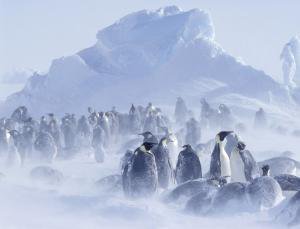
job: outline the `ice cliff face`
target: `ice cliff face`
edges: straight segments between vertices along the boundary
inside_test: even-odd
[[[150,101],[164,105],[173,104],[177,96],[181,96],[199,105],[200,98],[205,97],[210,100],[235,104],[242,100],[247,104],[251,103],[256,110],[258,105],[267,104],[293,104],[293,100],[285,88],[263,72],[241,63],[224,51],[214,40],[214,28],[208,12],[196,9],[184,12],[175,6],[171,6],[152,11],[143,10],[124,17],[112,25],[98,32],[96,44],[71,56],[58,59],[53,61],[49,71],[46,75],[33,75],[23,90],[10,96],[7,100],[3,108],[6,112],[19,105],[26,105],[37,114],[44,113],[50,111],[61,113],[68,112],[84,112],[87,106],[93,106],[99,109],[108,109],[115,105],[120,108],[128,107],[130,103],[144,103]]]

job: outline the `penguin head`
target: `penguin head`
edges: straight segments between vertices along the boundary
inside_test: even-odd
[[[219,186],[222,187],[227,184],[227,181],[225,177],[220,177],[219,180]]]
[[[17,130],[10,130],[9,133],[12,137],[15,137],[20,134],[19,133]]]
[[[265,165],[262,167],[263,175],[264,176],[269,176],[270,174],[270,166],[269,165]]]
[[[227,136],[232,133],[234,132],[232,131],[223,131],[219,132],[216,136],[216,142],[218,143],[223,142],[226,137]]]
[[[149,142],[144,142],[142,145],[142,147],[143,145],[147,152],[148,151],[152,149],[150,148],[153,148],[156,144],[157,146],[157,143]]]
[[[165,137],[162,137],[160,141],[160,145],[161,143],[162,145],[167,146],[170,142],[174,142],[173,141],[169,136]]]
[[[88,112],[89,114],[93,113],[93,111],[92,107],[88,107]]]
[[[246,146],[246,144],[244,142],[240,141],[237,143],[237,148],[240,150],[244,150]]]
[[[149,131],[147,131],[139,134],[137,134],[143,136],[145,138],[149,138],[154,135]]]
[[[192,150],[192,148],[190,144],[188,144],[181,146],[185,149],[183,150]]]

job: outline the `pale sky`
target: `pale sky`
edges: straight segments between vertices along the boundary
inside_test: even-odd
[[[233,55],[242,59],[246,63],[266,72],[279,80],[281,76],[281,66],[279,58],[282,47],[291,37],[300,33],[300,0],[181,0],[92,0],[0,0],[0,75],[15,68],[25,68],[46,72],[52,59],[72,54],[95,43],[97,31],[111,24],[121,17],[131,12],[143,9],[154,9],[169,5],[176,5],[185,10],[193,8],[207,9],[210,13],[215,26],[216,40],[224,49]]]

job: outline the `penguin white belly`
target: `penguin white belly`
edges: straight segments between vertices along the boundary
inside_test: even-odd
[[[175,165],[177,160],[178,156],[180,150],[179,150],[177,138],[172,136],[171,139],[174,142],[170,142],[168,145],[168,148],[170,153],[170,157],[172,161],[172,164]]]
[[[231,180],[234,182],[246,182],[245,172],[244,167],[244,163],[238,151],[237,150],[233,150],[230,158],[231,174]]]
[[[220,150],[220,157],[221,171],[221,175],[222,177],[226,177],[227,182],[229,183],[231,179],[231,175],[230,160],[226,152],[224,151],[226,150]]]

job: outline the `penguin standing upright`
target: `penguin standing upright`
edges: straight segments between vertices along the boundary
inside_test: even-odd
[[[40,153],[40,159],[46,162],[52,163],[52,162],[55,158],[57,155],[57,145],[56,147],[55,141],[50,133],[46,132],[39,132],[36,139],[34,143],[34,147],[36,151]]]
[[[226,153],[224,144],[225,145],[224,141],[227,135],[228,135],[233,132],[231,131],[221,131],[216,135],[215,142],[215,146],[211,156],[210,170],[210,176],[211,178],[219,180],[221,178],[222,178],[226,179],[227,183],[229,183],[231,179],[231,173],[230,160],[227,153]]]
[[[123,189],[126,195],[132,198],[145,197],[150,196],[156,192],[158,184],[158,180],[157,169],[155,160],[155,156],[153,154],[150,150],[157,143],[149,142],[144,142],[140,147],[136,149],[130,161],[125,167],[122,173]]]
[[[94,150],[94,154],[96,162],[100,163],[104,162],[105,154],[104,145],[106,138],[105,133],[101,126],[100,125],[96,125],[96,126],[93,130],[92,142],[92,146]]]
[[[245,150],[246,144],[240,141],[239,141],[237,145],[233,150],[230,157],[231,177],[231,181],[236,182],[251,182],[254,178],[259,176],[259,169],[257,164],[255,160],[251,154],[248,150]]]
[[[196,153],[192,148],[190,145],[185,145],[183,146],[184,150],[179,153],[178,160],[176,166],[175,175],[177,183],[180,184],[185,182],[189,180],[197,179],[202,177],[202,173],[201,164],[199,159]]]
[[[9,131],[5,126],[1,126],[0,129],[0,154],[1,156],[8,151],[9,145],[9,140],[10,134],[9,136]]]
[[[15,130],[10,130],[9,133],[13,140],[13,143],[20,156],[21,160],[21,164],[23,167],[25,160],[26,158],[27,160],[26,147],[26,143],[24,139],[24,136],[19,131]]]
[[[171,141],[168,141],[168,147],[169,153],[171,160],[172,164],[175,166],[179,151],[178,142],[178,140],[175,134],[171,133],[167,127],[161,127],[161,128],[165,133],[165,137],[166,137]]]
[[[158,183],[160,187],[166,189],[172,183],[173,179],[173,168],[170,157],[168,148],[168,144],[171,140],[166,137],[163,137],[157,146],[153,147],[152,151],[155,157],[158,175]]]

